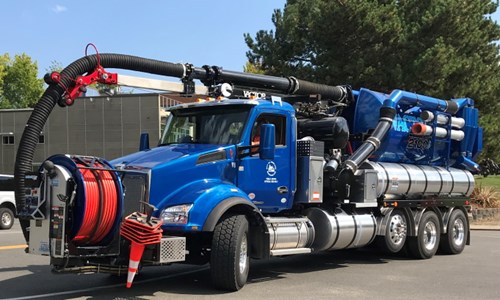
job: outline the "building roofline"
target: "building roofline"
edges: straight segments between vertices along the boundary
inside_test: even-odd
[[[33,108],[21,108],[9,109],[5,108],[7,109],[0,109],[0,112],[14,112],[29,111],[33,111]]]
[[[99,99],[116,98],[120,97],[121,98],[137,97],[146,96],[160,96],[167,97],[180,102],[185,103],[195,102],[199,95],[183,96],[176,93],[154,92],[149,92],[147,93],[135,93],[129,94],[125,93],[123,94],[109,95],[111,96],[105,95],[100,95],[80,97],[74,101],[89,99]],[[14,108],[12,109],[7,108],[3,109],[0,109],[0,112],[29,112],[33,111],[33,108]]]

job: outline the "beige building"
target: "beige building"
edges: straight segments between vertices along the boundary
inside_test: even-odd
[[[33,159],[33,166],[35,170],[48,157],[54,154],[76,154],[98,156],[109,160],[138,151],[140,134],[144,132],[149,133],[151,146],[155,146],[160,137],[162,125],[162,121],[165,117],[165,108],[184,102],[192,102],[192,98],[158,94],[121,94],[111,97],[103,96],[78,98],[72,106],[63,108],[55,106],[40,135],[39,141]],[[0,110],[0,133],[2,140],[0,155],[0,174],[13,174],[17,150],[24,128],[33,109],[10,109],[8,110]]]

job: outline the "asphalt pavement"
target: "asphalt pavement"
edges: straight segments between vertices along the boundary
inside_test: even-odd
[[[106,274],[60,275],[51,273],[48,258],[24,253],[24,243],[19,225],[9,230],[0,231],[0,298],[5,299],[219,299],[340,299],[482,299],[497,299],[500,294],[500,232],[474,229],[471,233],[471,244],[459,255],[437,255],[428,260],[416,260],[401,256],[386,256],[372,248],[352,250],[324,252],[310,255],[299,255],[252,262],[248,284],[240,292],[228,293],[214,289],[210,283],[210,274],[208,265],[200,266],[174,264],[170,266],[145,268],[137,275],[131,289],[125,289],[126,278],[111,276]]]

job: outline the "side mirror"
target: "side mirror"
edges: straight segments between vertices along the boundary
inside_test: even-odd
[[[150,149],[149,136],[149,134],[147,133],[141,133],[140,140],[139,151],[148,150]]]
[[[263,124],[260,128],[260,136],[259,155],[260,159],[266,160],[270,160],[274,159],[275,151],[275,128],[274,124]]]

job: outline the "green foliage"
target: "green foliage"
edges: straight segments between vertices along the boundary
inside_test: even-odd
[[[476,176],[475,178],[476,186],[492,187],[493,188],[498,192],[500,193],[500,176],[490,176],[486,177],[480,176]]]
[[[46,68],[46,71],[47,73],[58,72],[60,73],[64,68],[62,64],[58,61],[55,60],[51,61],[51,64],[47,70]]]
[[[467,1],[445,0],[372,0],[360,1],[330,0],[288,0],[284,10],[276,10],[272,18],[276,30],[257,32],[254,38],[246,33],[245,40],[250,49],[247,53],[248,61],[269,75],[291,75],[316,82],[336,85],[349,84],[356,88],[364,87],[379,91],[388,92],[394,89],[402,89],[445,99],[467,97],[473,98],[480,111],[480,122],[485,130],[484,156],[500,160],[500,117],[500,104],[500,57],[499,53],[500,27],[489,16],[497,10],[498,1],[486,0]]]
[[[37,63],[32,61],[30,57],[27,54],[15,55],[14,59],[10,59],[9,54],[0,55],[0,108],[24,108],[34,106],[39,99],[43,91],[43,81],[37,78],[38,70]]]
[[[262,70],[260,66],[257,64],[253,64],[249,62],[248,61],[244,67],[244,72],[258,74],[265,74],[264,70]]]
[[[3,54],[5,55],[0,55],[0,100],[2,100],[3,88],[3,78],[5,77],[6,73],[6,68],[10,60],[10,58],[8,54]],[[0,106],[1,108],[1,103]]]

